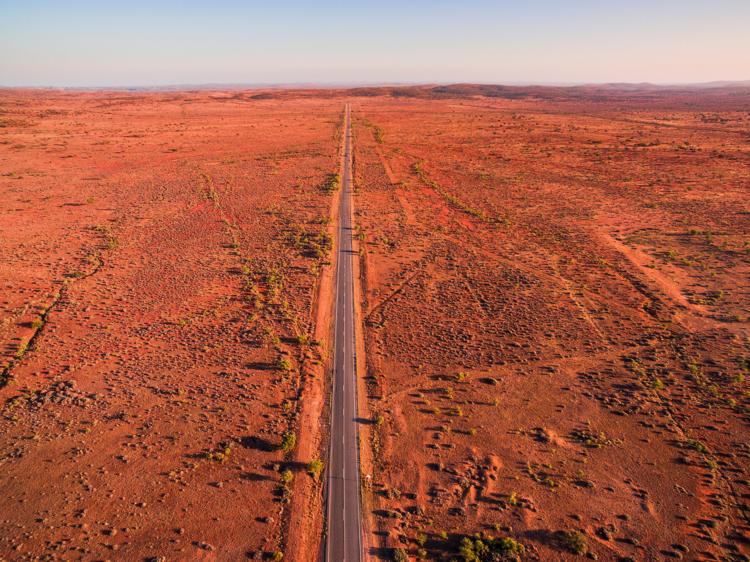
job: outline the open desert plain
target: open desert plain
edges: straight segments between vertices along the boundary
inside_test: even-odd
[[[416,99],[358,98],[354,103],[355,205],[359,239],[365,362],[360,407],[372,423],[363,427],[363,469],[371,474],[364,498],[371,551],[387,557],[390,548],[432,560],[573,560],[582,555],[601,560],[747,560],[750,477],[748,365],[750,242],[750,98],[746,92],[652,94],[581,91],[455,88],[437,88]]]
[[[328,469],[334,339],[337,268],[352,260],[359,444],[362,560],[481,562],[602,560],[607,561],[750,561],[750,91],[746,88],[694,90],[459,86],[337,90],[137,93],[0,90],[0,561],[156,561],[330,560]],[[339,230],[341,197],[351,188],[352,228]],[[344,235],[355,238],[352,252],[338,253]]]
[[[334,175],[339,171],[343,103],[323,100],[269,101],[240,94],[163,95],[26,93],[4,93],[0,99],[0,245],[2,280],[2,417],[0,432],[0,556],[5,560],[238,560],[287,555],[287,559],[314,559],[321,534],[320,479],[307,472],[306,464],[324,457],[318,426],[325,401],[322,356],[326,317],[317,306],[330,290],[331,213]]]

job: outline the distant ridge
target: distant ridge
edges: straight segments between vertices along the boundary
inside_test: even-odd
[[[113,88],[64,88],[40,87],[28,89],[18,88],[1,88],[0,93],[7,96],[8,92],[17,91],[35,92],[90,93],[106,96],[112,94],[183,96],[190,93],[204,92],[217,98],[245,102],[268,100],[280,100],[308,97],[338,98],[347,97],[388,97],[406,100],[474,99],[537,100],[578,103],[619,100],[625,103],[637,100],[674,99],[680,98],[684,100],[708,95],[731,102],[750,100],[750,80],[744,81],[718,81],[698,84],[672,85],[617,83],[573,85],[505,85],[464,83],[460,84],[427,84],[419,85],[385,84],[356,85],[350,84],[334,84],[318,85],[310,83],[284,84],[214,84]]]
[[[322,84],[303,82],[305,83],[223,83],[189,84],[157,86],[111,86],[77,87],[37,86],[18,86],[10,87],[0,85],[0,89],[55,91],[84,92],[178,92],[201,91],[232,91],[265,90],[342,89],[348,89],[365,86],[370,87],[399,87],[416,86],[412,83],[390,82],[367,83],[369,84],[347,82]]]
[[[750,88],[750,80],[743,81],[716,81],[701,83],[681,84],[625,83],[554,83],[519,83],[497,84],[463,83],[458,84],[442,83],[423,84],[396,82],[380,82],[376,83],[346,82],[320,83],[307,82],[297,83],[227,83],[189,84],[157,86],[128,86],[72,87],[40,86],[12,87],[0,85],[0,89],[83,92],[176,92],[199,91],[236,91],[259,90],[361,90],[391,88],[414,88],[437,91],[476,88],[483,90],[525,88],[566,89],[579,88],[624,91],[638,91],[695,90],[726,88]]]
[[[750,87],[750,80],[744,81],[718,81],[690,84],[674,84],[666,85],[647,83],[616,83],[594,84],[587,84],[581,86],[585,87],[620,90],[658,90],[681,89],[700,89],[723,88],[745,88]]]

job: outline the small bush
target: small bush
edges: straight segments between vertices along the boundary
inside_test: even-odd
[[[309,462],[306,467],[308,472],[314,476],[319,475],[322,470],[324,466],[323,461],[316,459]]]
[[[333,174],[329,174],[324,181],[324,183],[321,188],[326,193],[330,194],[339,189],[340,185],[340,177],[338,173]]]
[[[22,343],[18,350],[15,354],[14,357],[17,359],[22,359],[28,350],[28,344],[29,343],[26,342]]]
[[[284,435],[281,442],[278,446],[278,450],[283,450],[286,454],[292,451],[296,445],[296,434],[292,433],[293,432],[289,432]]]
[[[578,531],[569,530],[563,532],[561,537],[562,543],[569,551],[575,554],[580,555],[586,554],[588,551],[588,546],[586,537]]]
[[[525,553],[525,547],[521,544],[510,538],[501,538],[498,542],[496,546],[497,549],[504,553],[510,553],[515,554],[521,556]]]
[[[408,555],[404,549],[400,548],[394,548],[392,554],[392,559],[397,562],[408,562]]]

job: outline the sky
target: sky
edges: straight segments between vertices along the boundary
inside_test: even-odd
[[[456,83],[529,84],[633,82],[672,84],[728,80],[750,80],[750,1],[746,0],[493,0],[377,0],[373,1],[303,0],[179,0],[0,0],[0,86],[114,87],[196,84],[333,83]]]

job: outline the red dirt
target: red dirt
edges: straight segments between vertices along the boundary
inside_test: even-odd
[[[325,231],[333,197],[320,189],[327,175],[338,171],[342,103],[322,100],[276,101],[222,93],[180,94],[71,94],[0,91],[0,240],[3,322],[1,330],[5,385],[0,391],[3,408],[0,422],[0,559],[21,560],[237,560],[263,553],[317,551],[320,538],[321,484],[307,474],[305,463],[325,454],[316,423],[323,409],[325,359],[311,342],[316,335],[319,278],[329,268],[319,233]],[[289,454],[274,449],[287,431],[297,433],[297,448]],[[289,467],[295,477],[283,498],[279,472]],[[280,357],[292,364],[289,373],[276,369]]]
[[[315,560],[323,537],[321,478],[309,476],[305,464],[325,455],[331,291],[326,234],[333,233],[337,201],[321,187],[340,166],[340,127],[345,98],[353,103],[358,248],[362,415],[384,423],[362,423],[363,470],[374,477],[364,492],[368,558],[388,559],[397,547],[428,560],[471,560],[457,549],[465,537],[511,538],[527,548],[522,560],[574,560],[561,532],[578,530],[598,560],[748,560],[750,368],[748,191],[750,187],[747,93],[732,90],[708,93],[486,88],[465,85],[446,88],[244,93],[73,93],[0,91],[0,245],[2,284],[0,423],[0,560],[229,560],[256,559]],[[291,453],[275,448],[289,431],[298,438]],[[281,473],[288,468],[295,478],[283,487]]]
[[[580,531],[599,560],[746,559],[748,535],[750,389],[747,385],[750,328],[749,257],[750,121],[746,96],[723,95],[617,95],[571,101],[473,98],[437,100],[361,99],[354,102],[357,215],[365,245],[361,258],[368,408],[371,419],[383,416],[383,425],[364,425],[368,448],[363,469],[374,476],[365,501],[373,533],[368,538],[373,558],[387,558],[397,546],[416,556],[422,534],[426,560],[461,559],[456,547],[464,536],[510,537],[526,546],[525,560],[575,559],[562,542],[562,531]]]

